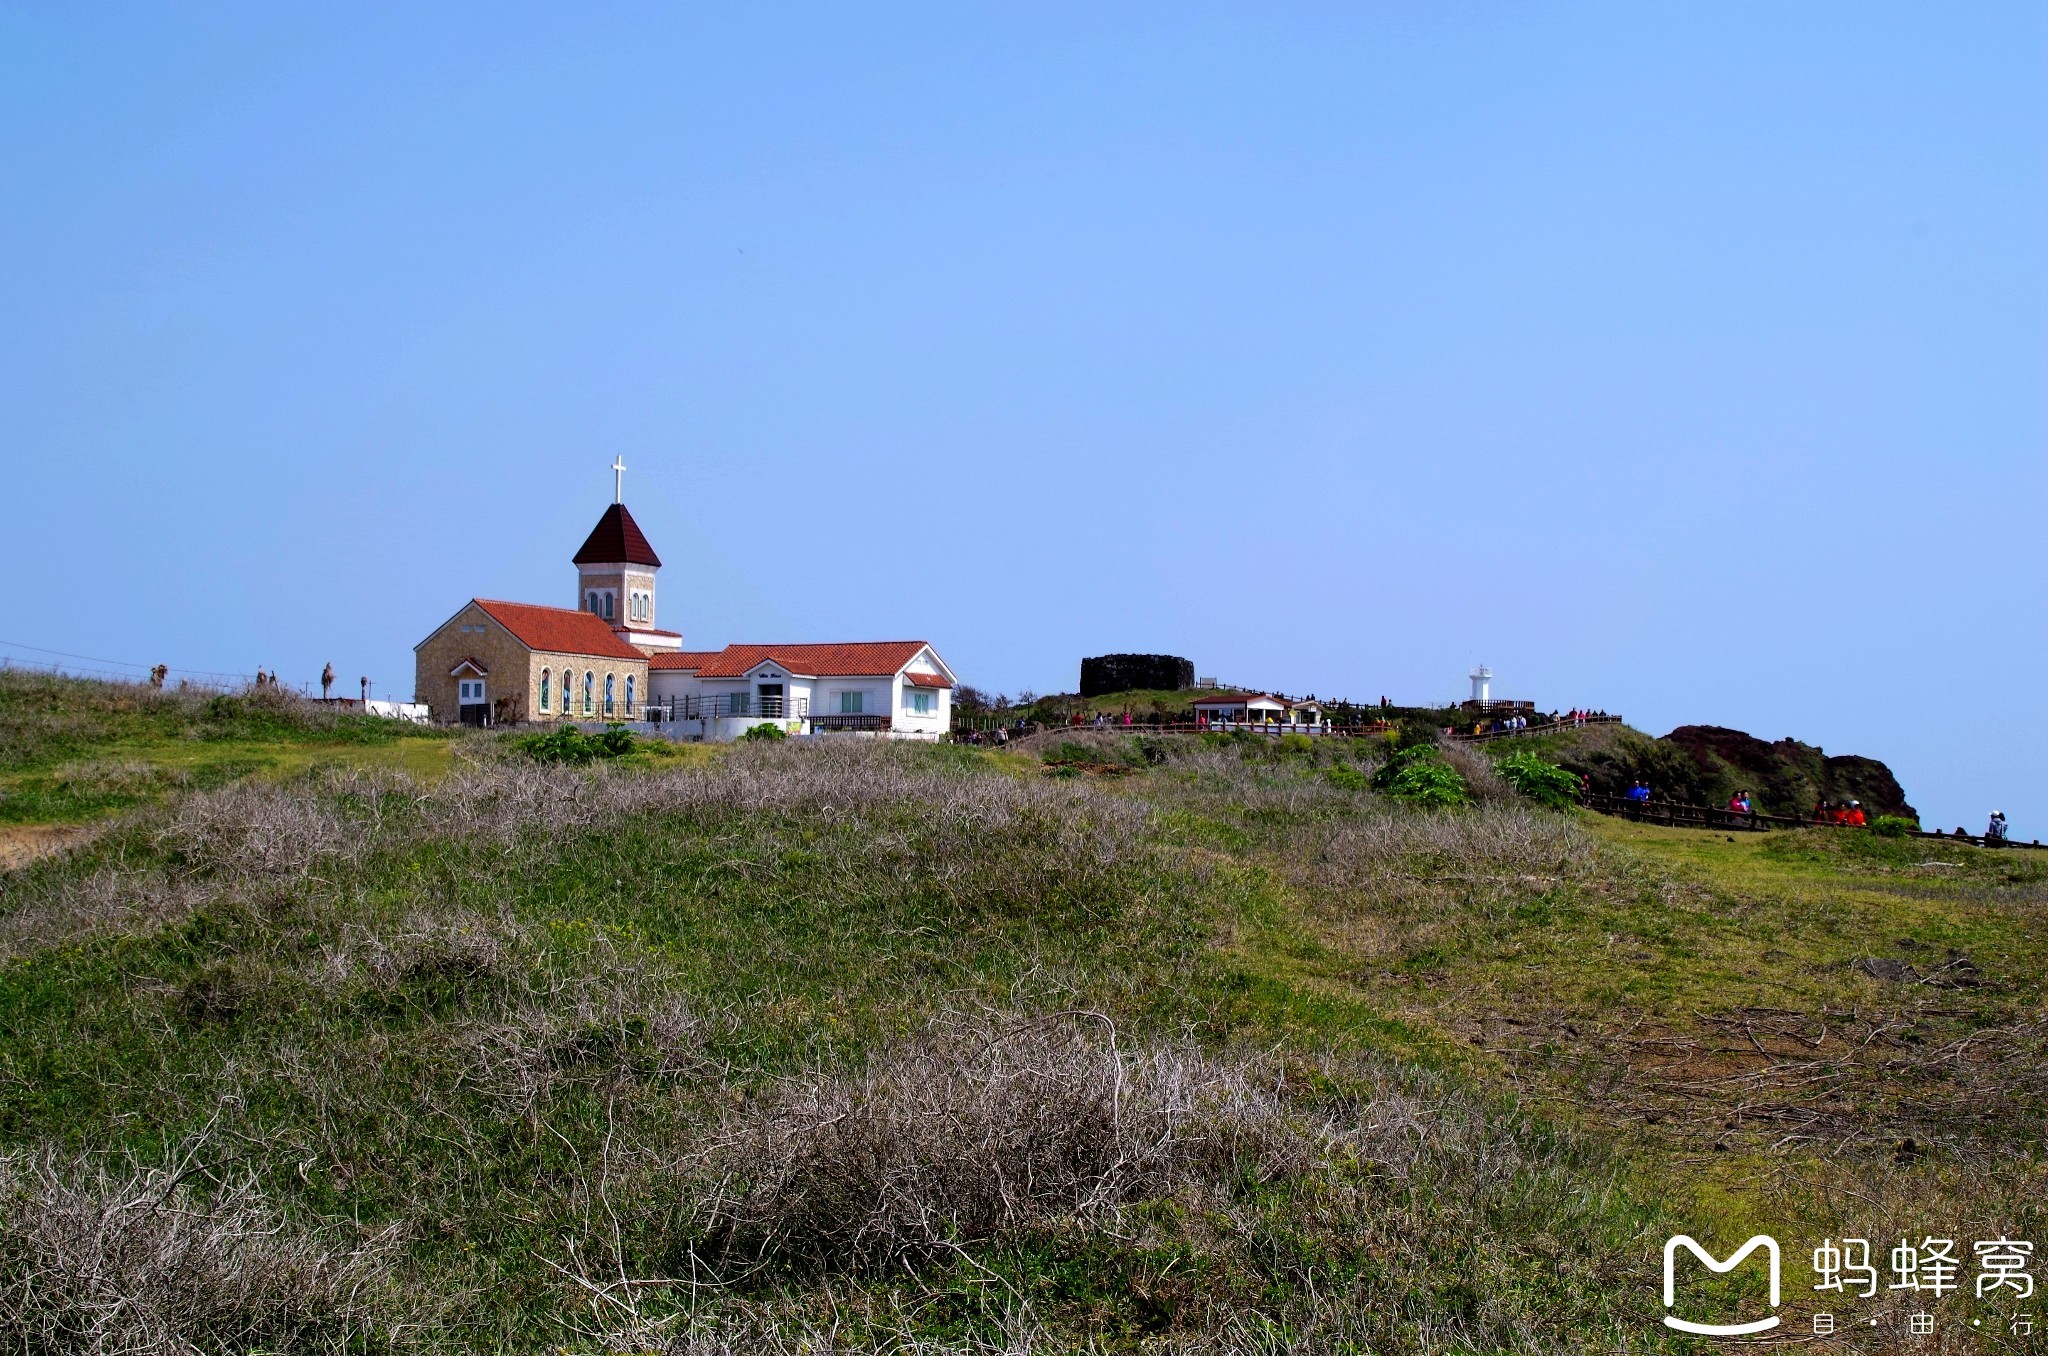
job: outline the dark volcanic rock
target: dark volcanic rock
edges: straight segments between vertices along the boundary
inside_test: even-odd
[[[1889,815],[1918,819],[1896,779],[1884,762],[1854,755],[1828,757],[1822,749],[1787,738],[1770,744],[1741,731],[1711,726],[1682,726],[1658,741],[1682,749],[1697,769],[1696,784],[1705,804],[1722,804],[1736,789],[1748,789],[1763,802],[1757,808],[1776,815],[1805,815],[1822,797],[1835,802],[1857,798],[1868,816]]]
[[[1854,961],[1852,969],[1881,981],[1899,983],[1918,982],[1921,977],[1917,969],[1910,964],[1889,958],[1877,957],[1865,957]]]
[[[1194,677],[1192,661],[1178,656],[1147,654],[1111,654],[1081,660],[1080,694],[1083,698],[1124,691],[1145,690],[1177,691],[1193,687]]]

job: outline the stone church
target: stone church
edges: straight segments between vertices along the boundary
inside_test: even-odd
[[[576,608],[565,608],[473,598],[416,646],[416,701],[428,705],[433,722],[483,726],[562,721],[663,723],[684,736],[728,740],[759,724],[776,724],[792,735],[840,731],[884,737],[936,739],[950,727],[950,699],[957,680],[932,647],[923,641],[730,645],[719,651],[683,651],[681,634],[657,627],[656,596],[660,559],[617,493],[573,559],[577,574]]]

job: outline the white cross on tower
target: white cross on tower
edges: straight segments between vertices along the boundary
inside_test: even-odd
[[[615,473],[615,503],[622,503],[622,493],[623,473],[625,466],[622,456],[616,457],[612,467]]]

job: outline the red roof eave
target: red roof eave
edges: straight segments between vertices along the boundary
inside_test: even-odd
[[[473,603],[523,645],[533,651],[646,662],[646,656],[620,639],[606,622],[591,613],[576,610],[474,598]]]

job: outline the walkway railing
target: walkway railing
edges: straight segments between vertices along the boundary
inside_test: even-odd
[[[1860,827],[1804,818],[1738,812],[1720,808],[1650,800],[1634,800],[1624,796],[1590,793],[1581,798],[1586,807],[1604,814],[1662,826],[1720,831],[1762,831],[1812,828],[1847,829]],[[1910,829],[1902,836],[1975,845],[2033,849],[2044,847],[2039,841],[1991,840],[1966,834]]]
[[[810,716],[810,723],[813,731],[827,731],[884,733],[891,730],[891,716],[883,713],[828,713]]]
[[[1524,728],[1458,732],[1454,730],[1450,738],[1462,742],[1483,742],[1500,739],[1554,733],[1589,725],[1622,723],[1622,716],[1602,714],[1577,720],[1563,719],[1530,725]]]
[[[746,693],[733,693],[702,696],[671,697],[645,703],[641,719],[661,721],[732,718],[803,719],[808,717],[808,697],[789,698],[781,696]]]

